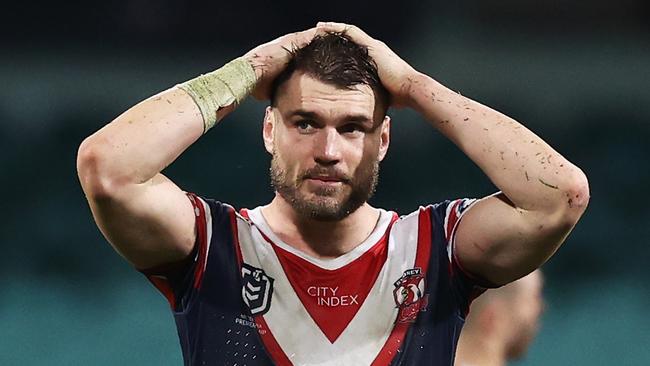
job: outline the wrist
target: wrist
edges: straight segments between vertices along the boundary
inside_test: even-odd
[[[262,63],[262,58],[259,54],[255,53],[250,54],[252,51],[240,57],[242,59],[248,62],[252,69],[254,73],[256,82],[262,79],[264,72],[263,67],[261,67]]]
[[[423,96],[432,96],[432,82],[436,82],[432,78],[425,74],[414,70],[413,73],[407,76],[408,84],[402,89],[406,91],[403,96],[404,104],[411,109],[419,110],[418,106],[423,102],[421,100]]]
[[[216,124],[218,117],[218,111],[225,107],[233,107],[241,103],[254,87],[257,79],[254,71],[249,61],[243,58],[237,58],[215,71],[200,76],[178,85],[178,87],[189,94],[199,108],[203,118],[204,126],[204,133]]]

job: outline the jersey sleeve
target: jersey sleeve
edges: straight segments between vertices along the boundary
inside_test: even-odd
[[[441,202],[432,206],[432,224],[434,228],[434,232],[443,232],[446,258],[445,264],[449,267],[449,279],[451,288],[463,314],[460,315],[465,316],[469,310],[470,303],[488,288],[497,287],[492,284],[480,278],[473,275],[463,268],[456,255],[455,250],[455,236],[458,226],[466,212],[477,202],[477,199],[462,198],[462,199],[449,200]]]
[[[229,221],[235,211],[232,207],[217,201],[200,197],[192,193],[186,193],[194,209],[195,219],[196,240],[192,251],[188,257],[180,262],[163,265],[141,271],[147,278],[165,297],[174,311],[182,311],[186,309],[200,288],[207,265],[212,240],[213,222]]]

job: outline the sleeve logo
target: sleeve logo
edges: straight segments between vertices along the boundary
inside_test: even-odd
[[[270,309],[271,299],[273,291],[273,283],[274,279],[266,275],[266,274],[262,269],[251,266],[243,262],[241,270],[242,276],[242,298],[244,302],[250,310],[251,315],[263,315]]]
[[[425,292],[425,280],[420,268],[407,269],[403,274],[394,284],[395,288],[393,292],[395,303],[399,310],[396,322],[401,323],[410,323],[415,322],[417,316],[420,311],[425,311],[428,304],[428,296]]]

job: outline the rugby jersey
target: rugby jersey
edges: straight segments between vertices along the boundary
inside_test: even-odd
[[[169,301],[175,318],[185,365],[452,365],[458,337],[472,299],[485,290],[460,268],[453,251],[454,232],[463,214],[475,200],[459,199],[422,207],[404,217],[382,209],[376,227],[364,242],[340,257],[325,260],[312,257],[293,248],[275,235],[264,219],[260,208],[237,211],[229,205],[188,193],[196,214],[197,243],[191,257],[182,265],[143,271]]]

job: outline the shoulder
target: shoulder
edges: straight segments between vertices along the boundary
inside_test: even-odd
[[[194,208],[195,216],[200,220],[197,220],[197,224],[201,221],[211,222],[215,220],[229,219],[234,219],[238,216],[240,216],[236,208],[229,204],[210,197],[201,196],[191,192],[186,192],[187,195]]]
[[[428,221],[434,226],[443,226],[446,239],[450,239],[454,229],[464,214],[478,200],[473,198],[457,198],[455,199],[449,199],[419,207],[419,208],[409,213],[399,217],[399,222],[406,223],[410,223],[414,221],[419,221],[422,225],[424,221]]]

